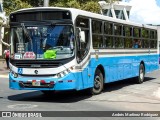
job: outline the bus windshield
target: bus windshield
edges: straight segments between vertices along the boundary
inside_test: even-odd
[[[12,59],[57,59],[63,59],[72,57],[74,54],[74,44],[73,27],[70,25],[61,25],[41,26],[26,26],[22,25],[20,26],[11,28],[11,49]]]

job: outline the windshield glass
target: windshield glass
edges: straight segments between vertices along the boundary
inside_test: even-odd
[[[71,25],[63,25],[43,26],[34,27],[30,26],[25,27],[27,26],[21,25],[23,26],[15,27],[11,28],[11,49],[12,59],[62,59],[72,57],[74,54],[74,43],[75,45],[73,34],[73,29]]]

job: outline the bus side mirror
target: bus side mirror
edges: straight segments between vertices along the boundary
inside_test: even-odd
[[[86,42],[85,39],[85,33],[86,32],[82,31],[80,33],[80,42],[86,43],[84,42]]]
[[[77,33],[79,37],[79,41],[85,43],[86,42],[85,39],[85,32],[80,29],[82,28],[77,28]]]

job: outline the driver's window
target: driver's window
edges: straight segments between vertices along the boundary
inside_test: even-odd
[[[89,48],[89,19],[81,17],[78,17],[76,21],[76,31],[77,47],[77,56],[78,62],[82,61],[83,58],[87,55]]]

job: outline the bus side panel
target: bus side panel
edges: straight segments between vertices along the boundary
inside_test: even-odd
[[[95,67],[91,67],[89,63],[86,68],[84,68],[81,72],[77,72],[75,75],[78,82],[77,83],[77,90],[80,90],[88,88],[93,87],[94,83],[93,79],[94,81],[94,75]]]
[[[146,73],[150,72],[154,70],[158,69],[158,55],[139,55],[137,56],[128,56],[108,57],[104,57],[96,59],[97,58],[92,58],[91,63],[91,67],[95,69],[98,65],[102,65],[104,67],[105,71],[105,83],[107,83],[112,82],[129,78],[135,77],[139,75],[139,66],[142,61],[144,62],[145,70]],[[93,75],[95,71],[93,71],[92,73]]]
[[[108,82],[112,82],[123,79],[124,76],[123,71],[123,65],[121,64],[116,64],[118,65],[113,65],[107,66],[105,67],[106,73],[106,78],[105,82],[107,83]]]
[[[88,76],[89,74],[88,81],[88,87],[93,87],[94,83],[94,77],[95,67],[91,67],[91,65],[90,65],[88,69]],[[91,61],[89,62],[91,63]]]
[[[82,73],[81,72],[78,72],[74,73],[75,78],[76,76],[76,82],[77,80],[76,85],[77,86],[76,89],[79,90],[80,90],[84,88],[83,78],[82,77]]]
[[[101,58],[97,58],[99,59],[92,58],[91,63],[92,68],[96,69],[98,65],[102,65],[103,66],[105,71],[105,77],[106,75],[105,80],[104,82],[106,83],[116,81],[122,79],[123,79],[123,64],[121,62],[121,58],[119,57],[105,57]],[[96,71],[94,69],[93,74],[95,74],[94,72]]]
[[[132,70],[132,63],[127,63],[125,64],[124,65],[124,79],[128,78],[133,77]]]
[[[138,76],[139,72],[138,73],[139,69],[139,64],[140,64],[136,56],[134,59],[133,57],[132,68],[132,75],[134,76]]]
[[[149,72],[154,71],[152,70],[157,70],[158,68],[158,55],[149,55],[150,63],[150,68]]]
[[[83,88],[88,88],[88,82],[89,84],[88,79],[88,67],[84,69],[82,73],[82,78],[81,76],[82,80]]]

